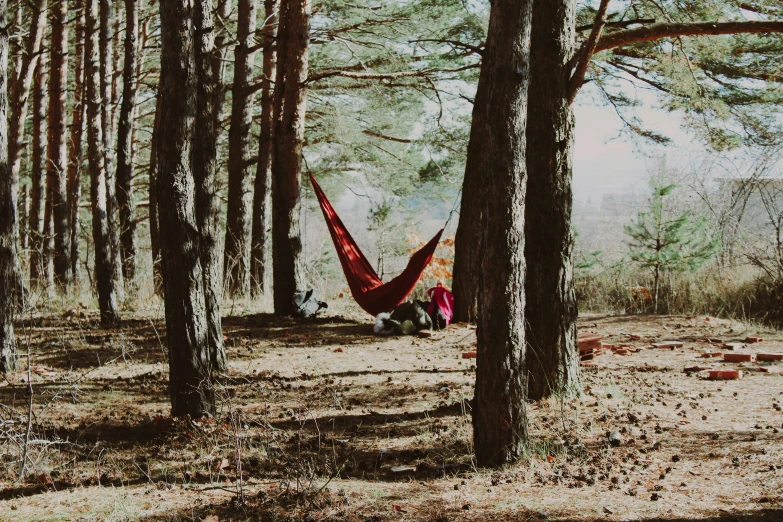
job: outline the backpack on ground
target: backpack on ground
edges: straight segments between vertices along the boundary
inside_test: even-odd
[[[293,315],[299,318],[303,318],[316,316],[322,309],[328,308],[327,303],[318,300],[313,289],[308,289],[310,290],[295,293],[292,298],[292,302],[294,309]]]

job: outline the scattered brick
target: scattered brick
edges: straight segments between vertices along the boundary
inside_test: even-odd
[[[336,353],[341,353],[345,350],[342,349],[342,347],[339,347],[333,350]]]
[[[629,334],[630,340],[641,340],[641,336],[637,334]]]
[[[759,343],[763,341],[763,339],[759,337],[751,336],[749,336],[745,338],[744,342],[748,344]]]
[[[740,349],[743,347],[743,343],[724,343],[722,347],[727,350],[733,350]]]
[[[630,353],[629,349],[619,348],[613,351],[617,354],[620,355],[629,355]]]
[[[783,354],[779,353],[758,353],[756,357],[758,361],[779,361],[783,360]]]
[[[466,352],[462,352],[462,357],[463,359],[467,359],[476,358],[477,354],[477,352],[475,351],[468,351]]]
[[[755,355],[748,353],[726,353],[723,357],[724,361],[733,362],[753,362],[755,359]]]
[[[701,354],[700,353],[700,357],[705,358],[720,357],[724,356],[722,352],[705,352]]]
[[[744,373],[740,370],[709,370],[709,376],[710,380],[732,380],[741,379]]]

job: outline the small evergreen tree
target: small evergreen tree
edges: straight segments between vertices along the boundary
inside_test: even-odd
[[[676,184],[666,184],[662,173],[653,183],[652,197],[648,209],[639,212],[635,221],[625,227],[625,232],[631,239],[629,246],[631,259],[644,268],[652,270],[654,282],[653,287],[654,311],[658,314],[658,301],[661,275],[672,272],[695,270],[711,259],[719,250],[719,241],[707,235],[705,218],[696,216],[690,211],[674,214],[666,209],[666,198],[671,195],[676,188]]]

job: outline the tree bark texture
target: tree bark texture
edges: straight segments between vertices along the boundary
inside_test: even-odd
[[[471,142],[480,141],[481,148],[475,146],[470,150],[483,156],[478,162],[484,166],[483,209],[484,220],[480,230],[481,261],[480,272],[476,385],[474,417],[474,441],[477,463],[481,466],[498,466],[514,461],[522,455],[527,439],[524,372],[525,350],[524,310],[525,306],[524,216],[526,179],[525,146],[525,123],[529,74],[531,8],[532,0],[495,0],[491,6],[487,43],[479,83],[483,98],[475,100],[474,115],[481,115],[471,126]]]
[[[124,46],[124,56],[122,80],[123,84],[117,135],[116,195],[117,199],[120,231],[120,248],[124,281],[131,285],[135,277],[136,237],[135,207],[133,199],[133,116],[136,103],[137,81],[136,75],[138,56],[137,44],[139,31],[138,20],[137,0],[125,0],[125,18],[126,22]]]
[[[251,243],[251,290],[256,295],[267,294],[269,287],[269,279],[268,261],[271,260],[270,251],[271,199],[271,164],[273,144],[274,110],[274,95],[273,91],[277,48],[275,43],[277,20],[277,12],[279,8],[279,0],[265,0],[265,24],[262,29],[263,37],[263,60],[261,96],[261,117],[258,159],[254,186]]]
[[[105,326],[119,322],[114,276],[114,267],[112,262],[107,211],[107,179],[106,175],[102,114],[102,98],[99,47],[99,13],[98,0],[86,0],[85,14],[86,18],[85,49],[85,98],[88,122],[88,159],[91,182],[92,227],[95,252],[95,272],[101,321]]]
[[[573,133],[574,119],[569,100],[570,63],[575,51],[575,0],[534,0],[534,9],[531,42],[531,77],[528,94],[527,139],[528,186],[525,213],[526,302],[525,313],[526,322],[528,399],[539,400],[555,393],[579,392],[579,361],[576,330],[577,308],[573,277],[573,254],[574,238],[571,226],[572,200]]]
[[[37,64],[33,92],[32,109],[33,113],[32,130],[32,150],[30,166],[31,190],[31,202],[29,222],[31,236],[30,247],[30,276],[31,286],[45,288],[49,282],[46,277],[49,272],[43,252],[45,238],[44,232],[46,201],[46,165],[47,129],[46,125],[48,66],[48,54],[43,54]]]
[[[200,257],[203,274],[209,349],[213,368],[217,370],[225,370],[227,366],[221,323],[221,304],[223,293],[222,254],[219,243],[220,223],[220,204],[218,196],[217,161],[217,142],[220,131],[219,122],[222,103],[221,81],[213,67],[216,52],[213,16],[213,5],[211,0],[203,0],[193,8],[196,39],[197,94],[193,150],[193,172],[196,194],[196,218],[200,236]]]
[[[114,77],[113,44],[112,40],[113,8],[111,0],[100,0],[100,28],[99,33],[100,55],[100,84],[102,96],[101,104],[104,157],[104,162],[106,174],[107,206],[107,217],[108,221],[112,264],[114,272],[115,289],[121,301],[124,296],[124,282],[120,246],[120,232],[116,192],[116,171],[114,147],[114,135],[112,103],[113,97]]]
[[[254,58],[255,53],[252,49],[255,45],[256,13],[255,0],[239,0],[238,7],[237,42],[235,49],[234,76],[232,92],[232,106],[228,140],[228,197],[226,221],[224,268],[227,289],[230,296],[243,296],[248,294],[250,289],[250,257],[252,210],[252,196],[251,185],[253,161],[251,127],[252,123],[254,90],[250,89],[253,76]]]
[[[7,95],[8,61],[8,51],[9,41],[8,37],[7,0],[0,0],[0,70],[0,283],[3,289],[9,289],[15,286],[17,276],[15,272],[18,239],[15,235],[16,225],[16,211],[12,191],[12,178],[10,170],[8,151],[8,102]],[[16,308],[14,291],[1,291],[0,296],[0,372],[6,373],[15,371],[17,363],[16,342],[14,337],[13,318]]]
[[[66,108],[68,57],[67,1],[60,1],[52,5],[52,16],[50,58],[48,129],[47,166],[47,184],[50,190],[54,236],[53,240],[54,248],[53,259],[55,282],[61,291],[67,289],[71,282],[70,241],[68,222],[67,191],[67,172],[68,164],[66,122]]]
[[[68,216],[68,224],[70,240],[70,250],[71,272],[74,283],[79,280],[79,220],[79,202],[81,198],[81,171],[83,155],[83,148],[82,143],[84,132],[84,119],[86,108],[83,102],[84,90],[84,48],[85,30],[84,0],[76,0],[74,5],[76,12],[76,19],[74,39],[74,94],[68,155],[69,156],[67,182]]]
[[[301,180],[301,167],[307,92],[308,56],[311,4],[310,0],[281,0],[278,40],[279,44],[275,96],[275,145],[272,162],[273,224],[273,252],[274,312],[280,316],[292,313],[292,295],[303,288],[304,281],[301,255],[302,245],[300,232]]]
[[[167,334],[169,356],[172,415],[178,417],[189,415],[194,418],[215,414],[215,401],[211,378],[212,369],[209,349],[203,279],[199,246],[200,237],[196,216],[196,185],[193,177],[191,161],[198,87],[192,3],[188,0],[160,0],[161,26],[161,115],[158,148],[158,188]]]
[[[156,96],[156,107],[152,132],[150,143],[150,155],[148,175],[149,179],[148,197],[149,199],[149,220],[153,276],[153,281],[156,294],[161,294],[163,287],[161,260],[160,231],[157,190],[158,153],[157,148],[158,148],[161,107],[161,98],[159,89]]]

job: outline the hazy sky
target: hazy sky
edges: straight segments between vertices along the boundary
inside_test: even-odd
[[[580,94],[575,110],[576,128],[574,162],[574,200],[580,202],[586,202],[589,196],[594,204],[599,204],[604,193],[636,191],[645,192],[648,186],[649,168],[656,166],[656,158],[666,153],[668,165],[674,165],[685,161],[692,155],[704,150],[703,146],[693,141],[689,135],[682,130],[680,116],[656,108],[656,98],[649,93],[638,96],[646,102],[644,106],[636,109],[636,113],[646,126],[671,138],[674,144],[666,147],[640,144],[638,140],[633,140],[626,134],[620,134],[623,123],[611,107],[598,105],[589,91],[589,86],[585,86],[586,92]]]

